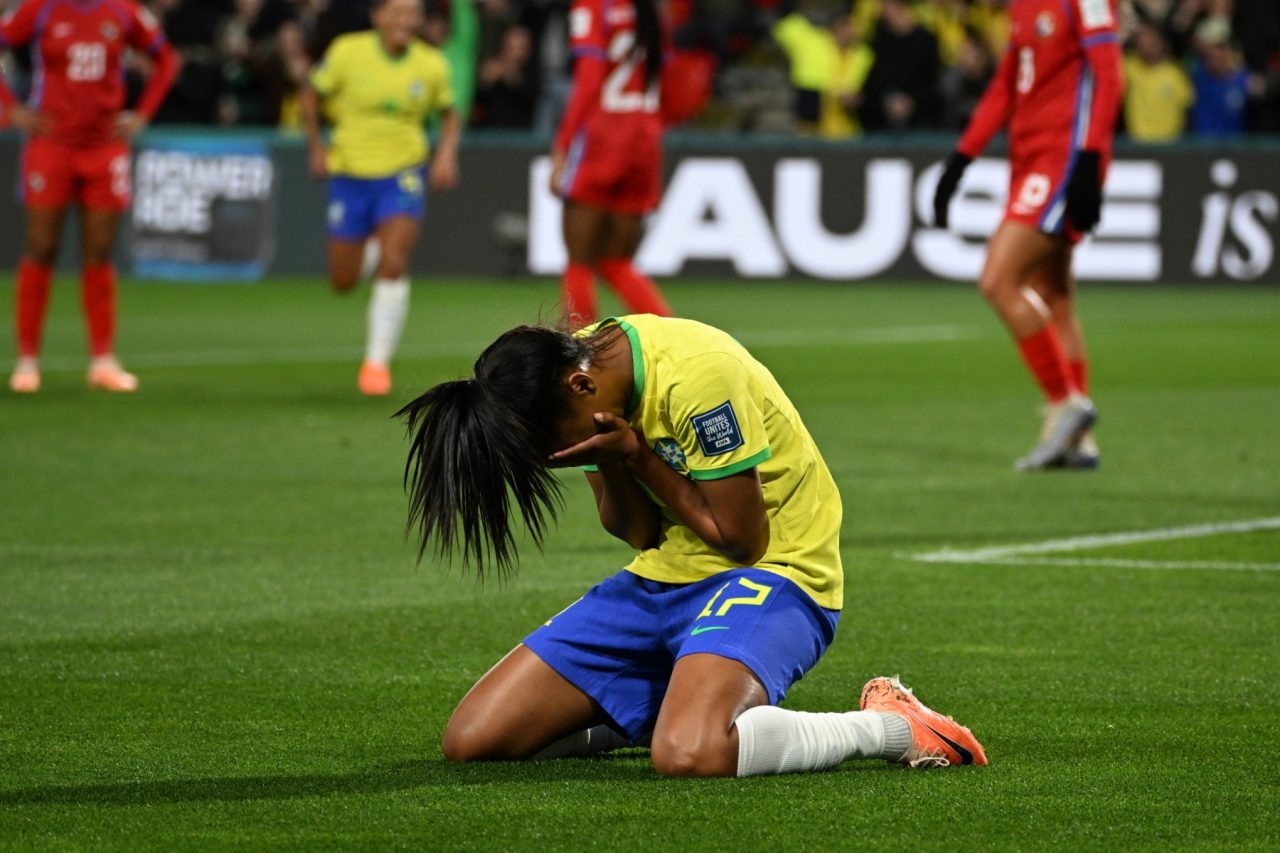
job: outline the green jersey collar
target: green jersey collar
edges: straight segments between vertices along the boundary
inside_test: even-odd
[[[597,326],[597,330],[601,329],[611,323],[617,325],[627,335],[631,349],[633,364],[633,386],[625,415],[629,420],[639,408],[643,397],[645,386],[645,370],[641,343],[638,331],[631,324],[620,318],[614,317],[609,317],[600,322]]]

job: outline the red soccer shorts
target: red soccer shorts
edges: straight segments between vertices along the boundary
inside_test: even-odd
[[[1004,219],[1020,222],[1047,234],[1063,235],[1073,246],[1085,236],[1073,227],[1066,216],[1066,184],[1074,158],[1074,152],[1068,145],[1045,145],[1012,155],[1009,195]],[[1105,161],[1102,165],[1105,174]]]
[[[656,209],[661,196],[662,164],[661,131],[644,128],[631,133],[605,133],[601,129],[588,127],[576,135],[570,147],[560,187],[561,194],[565,199],[591,207],[621,214],[641,215]]]
[[[38,208],[62,208],[74,202],[92,210],[122,211],[128,208],[131,198],[131,181],[129,145],[123,141],[88,147],[71,146],[36,137],[28,140],[23,157],[22,176],[22,197],[25,204]]]

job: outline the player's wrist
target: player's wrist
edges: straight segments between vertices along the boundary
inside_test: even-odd
[[[635,476],[643,475],[651,463],[658,460],[656,454],[641,442],[634,430],[629,430],[630,434],[624,444],[624,450],[621,461],[624,467]]]

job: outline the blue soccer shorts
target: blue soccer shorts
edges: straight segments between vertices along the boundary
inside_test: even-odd
[[[396,216],[406,216],[420,220],[425,213],[426,197],[426,166],[414,166],[384,178],[367,179],[334,174],[330,179],[328,197],[328,232],[331,237],[346,240],[363,240],[373,233],[383,221]]]
[[[822,608],[795,583],[778,575],[751,567],[725,571],[695,583],[680,584],[651,581],[624,570],[594,586],[588,593],[525,638],[524,645],[598,704],[634,743],[652,730],[676,661],[687,654],[709,653],[741,662],[762,682],[771,705],[782,701],[788,688],[816,664],[833,639],[840,612]]]

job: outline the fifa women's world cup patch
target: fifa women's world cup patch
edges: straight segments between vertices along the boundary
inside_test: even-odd
[[[703,454],[708,457],[725,454],[742,447],[745,442],[736,415],[729,400],[719,406],[705,413],[694,416],[691,420]]]

